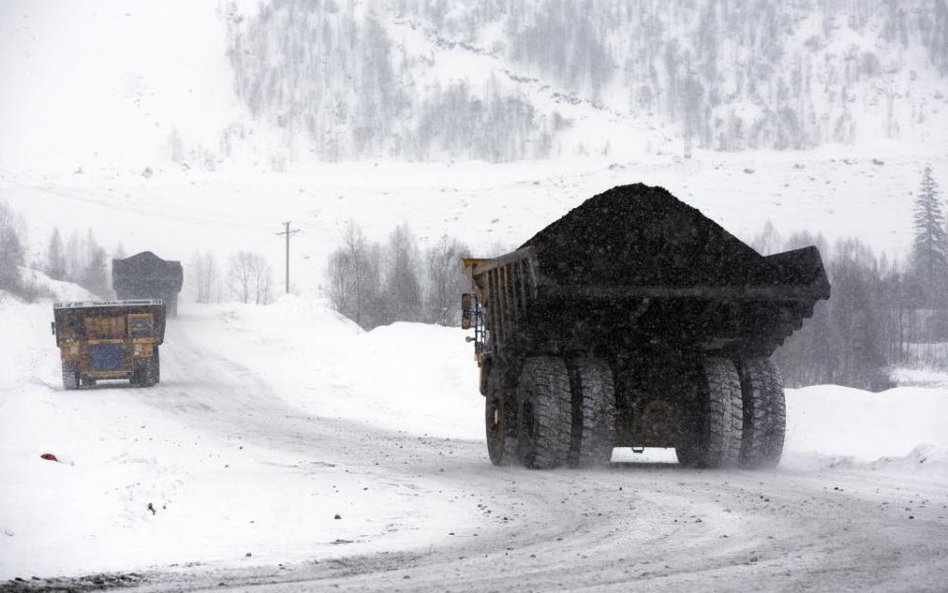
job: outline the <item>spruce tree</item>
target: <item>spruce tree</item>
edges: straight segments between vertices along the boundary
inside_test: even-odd
[[[66,259],[64,253],[63,243],[58,228],[54,228],[50,240],[47,253],[47,257],[46,272],[48,277],[55,280],[64,280],[66,277]]]
[[[407,225],[400,225],[391,233],[387,248],[388,260],[383,289],[384,293],[385,307],[383,322],[387,324],[399,321],[417,321],[421,318],[422,298],[422,290],[418,275],[419,267],[417,249],[413,235]]]
[[[932,175],[931,165],[927,165],[923,172],[920,190],[916,198],[914,212],[914,221],[915,237],[912,255],[913,274],[919,293],[920,304],[926,307],[939,306],[943,304],[936,301],[944,299],[944,289],[948,281],[948,234],[945,227],[945,218],[942,210],[939,188]]]
[[[101,298],[110,298],[110,293],[107,255],[105,250],[99,246],[91,229],[89,229],[84,244],[87,251],[84,260],[85,264],[78,279],[78,284],[87,290]]]
[[[25,249],[18,232],[18,221],[13,211],[0,201],[0,289],[15,292],[20,289],[20,274],[19,267],[25,264]]]

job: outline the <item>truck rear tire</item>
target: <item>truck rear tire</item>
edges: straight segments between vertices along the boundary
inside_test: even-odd
[[[143,368],[143,386],[150,387],[156,384],[159,378],[158,373],[158,362],[157,353],[148,359],[147,358]]]
[[[517,427],[519,455],[525,466],[535,469],[549,469],[566,463],[570,448],[572,407],[568,372],[564,361],[560,358],[549,356],[528,358],[523,365],[517,388]]]
[[[734,363],[724,358],[710,357],[702,362],[697,385],[698,400],[693,410],[686,412],[679,438],[682,442],[676,446],[676,454],[680,464],[688,467],[709,468],[719,468],[737,465],[741,450],[743,418],[743,405],[740,378]]]
[[[575,467],[605,465],[610,463],[616,437],[616,406],[613,373],[607,361],[588,358],[574,360],[570,366],[572,409],[572,429],[569,464]]]
[[[739,361],[739,371],[743,396],[743,424],[740,465],[747,468],[756,469],[773,468],[779,463],[784,445],[786,415],[785,398],[781,378],[775,365],[767,358],[753,358]]]
[[[65,390],[75,390],[79,388],[80,383],[80,379],[78,371],[73,363],[63,362],[61,366],[62,370],[62,375],[63,385]]]
[[[515,393],[509,388],[504,386],[499,373],[491,373],[487,380],[487,391],[485,401],[485,423],[487,446],[490,459],[493,464],[499,466],[508,466],[518,462],[516,411],[516,400]]]

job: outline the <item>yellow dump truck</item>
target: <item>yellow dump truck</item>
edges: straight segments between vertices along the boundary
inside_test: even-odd
[[[61,355],[63,387],[67,390],[74,390],[83,385],[95,385],[98,380],[128,379],[132,385],[149,387],[160,381],[159,347],[163,342],[165,326],[165,306],[161,300],[128,300],[124,301],[55,303],[52,327]]]

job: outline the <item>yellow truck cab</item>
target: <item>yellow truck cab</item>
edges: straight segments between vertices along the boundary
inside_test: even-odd
[[[151,386],[160,381],[159,347],[163,342],[165,326],[165,306],[160,299],[117,301],[55,303],[52,330],[60,350],[63,384],[66,390],[78,389],[80,385],[95,385],[98,380],[129,379],[132,385]]]

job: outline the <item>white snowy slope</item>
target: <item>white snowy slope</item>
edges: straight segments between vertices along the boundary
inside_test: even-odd
[[[52,0],[3,0],[0,11],[0,168],[41,173],[82,171],[103,174],[170,167],[222,171],[267,171],[304,169],[324,160],[511,160],[589,156],[620,160],[682,153],[686,113],[691,113],[694,149],[737,150],[767,148],[793,150],[841,144],[852,148],[871,144],[922,145],[941,155],[948,141],[948,58],[943,41],[946,25],[942,0],[914,0],[896,5],[880,0],[852,4],[815,0],[773,5],[679,1],[630,4],[616,0],[533,0],[514,3],[476,2],[205,1],[78,0],[63,6]]]
[[[736,574],[785,589],[811,582],[833,566],[832,584],[856,583],[870,590],[935,590],[948,569],[948,550],[942,537],[948,521],[948,390],[899,388],[878,395],[829,385],[788,392],[789,431],[785,461],[777,472],[679,471],[662,450],[639,456],[617,449],[614,466],[603,470],[542,472],[491,467],[482,440],[482,404],[470,349],[461,330],[400,323],[365,333],[327,308],[324,302],[287,297],[268,307],[187,304],[170,324],[162,354],[162,383],[147,390],[117,384],[65,393],[59,383],[58,354],[49,331],[50,303],[22,305],[7,297],[0,307],[0,324],[19,339],[0,341],[0,579],[80,575],[111,571],[146,572],[142,588],[179,590],[270,581],[280,590],[338,585],[345,590],[387,590],[404,576],[416,590],[438,590],[445,571],[457,575],[457,590],[496,586],[572,590],[582,582],[610,591],[642,579],[656,590],[726,590]],[[59,463],[40,459],[43,453],[55,453]]]

